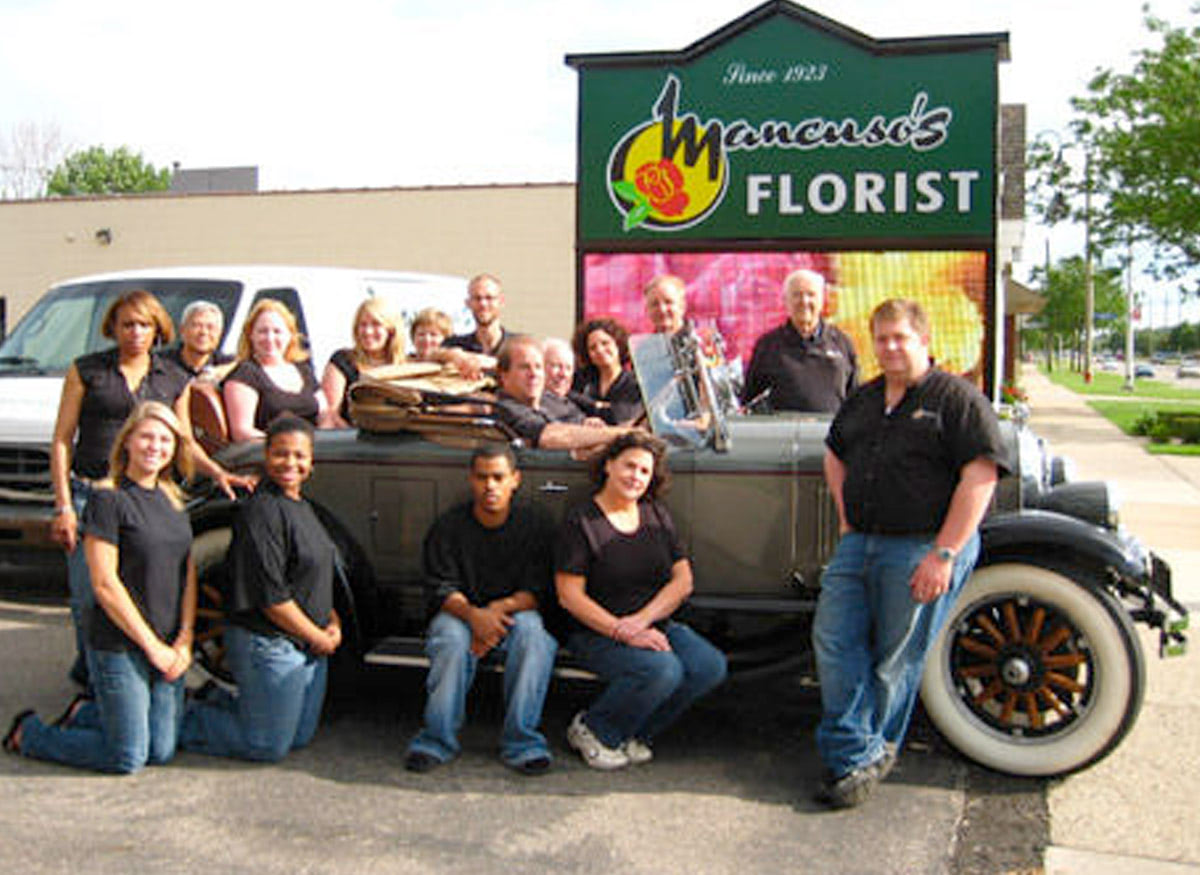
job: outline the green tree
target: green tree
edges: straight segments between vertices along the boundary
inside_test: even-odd
[[[165,169],[159,170],[145,160],[140,153],[134,153],[124,145],[109,151],[99,145],[69,154],[52,173],[47,184],[47,195],[54,196],[131,193],[166,190],[169,184],[171,171]]]
[[[1077,255],[1066,258],[1051,266],[1048,279],[1044,270],[1035,272],[1035,278],[1040,278],[1047,302],[1039,316],[1036,335],[1032,333],[1025,339],[1029,349],[1042,345],[1049,349],[1065,346],[1073,351],[1077,369],[1080,365],[1083,340],[1085,305],[1085,269],[1083,256]],[[1096,267],[1094,271],[1095,306],[1097,312],[1124,313],[1124,298],[1120,280],[1120,270],[1115,268]]]
[[[1127,235],[1154,246],[1159,275],[1173,277],[1200,265],[1200,113],[1200,25],[1176,27],[1150,14],[1148,5],[1143,7],[1146,29],[1161,39],[1161,46],[1139,50],[1132,72],[1122,73],[1102,68],[1089,83],[1089,96],[1071,100],[1078,115],[1072,125],[1076,138],[1090,152],[1093,190],[1102,196],[1102,205],[1094,214],[1094,228],[1108,241],[1126,240]],[[1195,6],[1192,14],[1200,14],[1200,6]]]

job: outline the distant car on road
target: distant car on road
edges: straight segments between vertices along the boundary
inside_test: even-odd
[[[1156,375],[1154,368],[1150,365],[1146,363],[1136,363],[1134,370],[1134,374],[1136,378],[1154,378]]]
[[[1200,378],[1200,363],[1193,361],[1184,361],[1178,368],[1176,374],[1176,378]]]

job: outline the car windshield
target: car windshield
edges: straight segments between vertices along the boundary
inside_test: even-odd
[[[696,448],[710,446],[719,451],[728,449],[727,417],[737,409],[736,369],[725,363],[719,335],[708,336],[689,328],[673,335],[659,334],[636,335],[630,338],[630,350],[651,427],[654,433],[672,445]]]
[[[183,310],[191,301],[202,299],[210,301],[222,309],[228,327],[242,289],[242,283],[205,280],[162,279],[127,280],[75,284],[59,287],[40,299],[24,317],[0,347],[0,373],[64,373],[75,357],[110,346],[112,342],[101,334],[101,327],[104,316],[111,302],[122,293],[136,289],[145,289],[156,295],[177,327]]]

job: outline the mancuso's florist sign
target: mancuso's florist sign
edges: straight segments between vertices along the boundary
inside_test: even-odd
[[[890,246],[930,240],[987,246],[994,229],[997,93],[997,64],[1006,46],[1004,34],[876,41],[795,5],[774,0],[680,52],[567,56],[580,75],[578,223],[580,244],[671,245],[668,240],[794,240],[883,241]]]

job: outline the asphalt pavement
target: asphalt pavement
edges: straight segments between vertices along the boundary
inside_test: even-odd
[[[1143,631],[1143,643],[1147,656],[1147,689],[1139,720],[1129,735],[1109,757],[1085,771],[1048,785],[1050,843],[1045,853],[1045,875],[1164,875],[1200,872],[1200,705],[1195,696],[1200,687],[1200,641],[1193,631],[1191,652],[1183,657],[1157,658],[1157,637]],[[1122,496],[1122,523],[1171,565],[1176,596],[1200,617],[1200,457],[1150,455],[1140,440],[1129,437],[1089,407],[1084,397],[1057,386],[1030,367],[1021,380],[1029,394],[1032,410],[1031,427],[1060,454],[1074,459],[1081,479],[1102,479],[1116,484]]]

